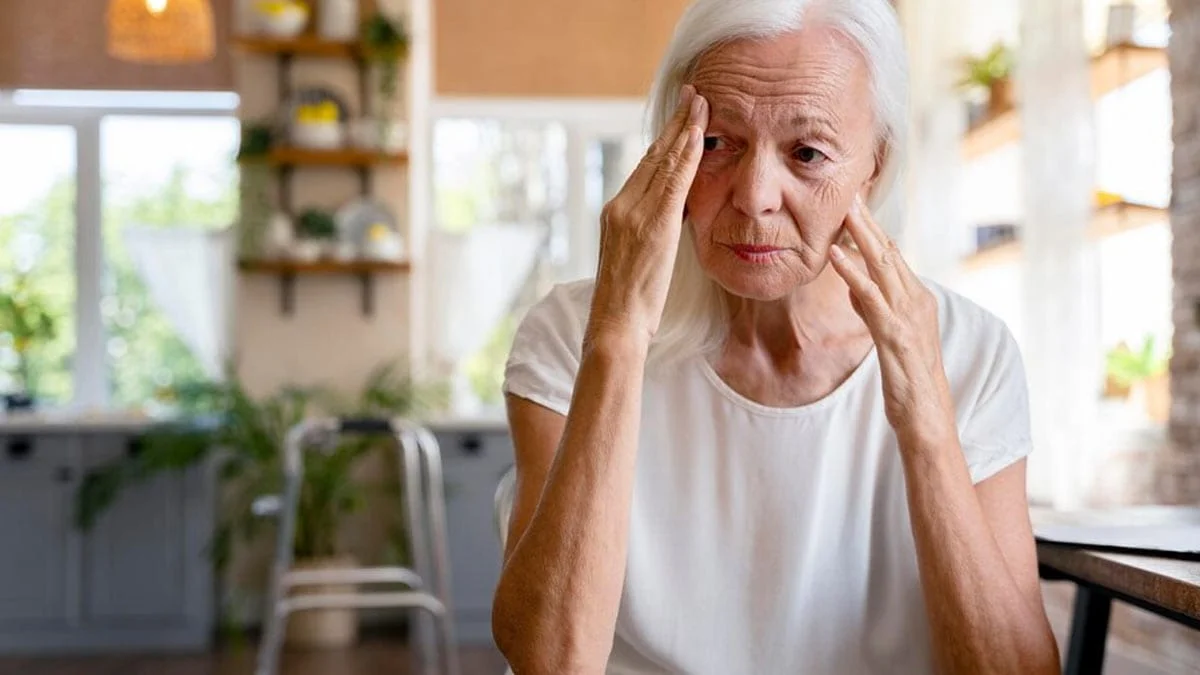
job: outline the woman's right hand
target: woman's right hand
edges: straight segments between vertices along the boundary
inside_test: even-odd
[[[681,92],[678,110],[660,136],[652,145],[620,191],[604,208],[601,215],[601,250],[588,334],[594,339],[601,333],[612,332],[638,340],[647,347],[660,322],[683,226],[684,206],[703,152],[703,134],[708,122],[708,103],[691,85],[685,85]]]

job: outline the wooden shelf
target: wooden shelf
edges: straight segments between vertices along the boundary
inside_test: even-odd
[[[1099,239],[1151,225],[1162,223],[1168,220],[1169,215],[1166,209],[1147,205],[1122,201],[1097,208],[1088,229],[1088,234],[1091,238]],[[1006,243],[969,255],[962,260],[962,268],[967,271],[973,271],[1014,262],[1020,259],[1023,247],[1020,241]]]
[[[963,270],[973,271],[1005,264],[1019,260],[1022,252],[1021,242],[1017,241],[1008,242],[968,255],[962,262]]]
[[[364,316],[372,316],[374,308],[374,275],[379,274],[400,274],[410,272],[411,264],[407,261],[384,261],[368,260],[338,261],[326,260],[307,262],[288,260],[253,260],[243,259],[238,262],[239,269],[246,273],[269,274],[278,275],[280,280],[280,308],[282,315],[291,315],[294,311],[294,295],[295,277],[302,275],[350,275],[360,277],[362,312]]]
[[[344,42],[323,40],[312,36],[302,36],[291,39],[284,39],[254,36],[235,38],[234,43],[237,48],[247,53],[273,55],[290,55],[333,58],[357,58],[362,54],[358,42]]]
[[[398,165],[406,163],[408,159],[407,153],[386,154],[368,150],[353,149],[327,150],[317,150],[298,148],[283,147],[272,149],[267,161],[273,166],[316,166],[339,167],[367,167],[385,165]]]
[[[1158,47],[1147,47],[1127,44],[1115,46],[1091,59],[1091,92],[1093,99],[1097,99],[1138,79],[1156,70],[1168,67],[1165,49]],[[1020,140],[1021,126],[1018,112],[1013,108],[986,119],[971,128],[965,136],[962,145],[963,155],[969,160]]]
[[[315,275],[379,273],[402,273],[410,270],[412,264],[407,261],[390,261],[362,260],[344,261],[322,260],[310,262],[287,260],[251,260],[243,259],[238,262],[238,266],[242,271],[251,273]]]
[[[1166,209],[1158,207],[1121,201],[1097,209],[1089,228],[1089,234],[1096,238],[1101,238],[1151,225],[1165,222],[1169,220],[1169,214]]]

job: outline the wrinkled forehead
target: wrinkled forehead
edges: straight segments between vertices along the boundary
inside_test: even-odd
[[[822,119],[830,126],[847,131],[864,123],[870,128],[873,117],[866,60],[853,41],[837,30],[817,24],[777,37],[740,39],[719,45],[703,55],[693,68],[691,81],[710,102],[714,121],[788,127],[808,119]]]

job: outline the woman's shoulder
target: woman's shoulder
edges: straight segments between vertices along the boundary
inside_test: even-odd
[[[562,414],[566,413],[581,357],[583,339],[586,328],[594,286],[594,280],[585,279],[556,285],[527,311],[517,328],[505,368],[504,391],[533,401]]]
[[[1010,327],[997,315],[964,295],[928,279],[921,279],[937,299],[939,310],[939,325],[943,350],[970,357],[983,358],[1009,346],[1014,340]]]

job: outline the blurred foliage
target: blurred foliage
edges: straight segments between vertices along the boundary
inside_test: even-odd
[[[1119,344],[1106,355],[1106,369],[1108,377],[1121,386],[1128,387],[1140,381],[1163,374],[1167,371],[1171,357],[1170,350],[1160,350],[1157,346],[1157,341],[1155,335],[1147,334],[1139,350],[1134,350],[1124,343]]]
[[[962,75],[957,84],[958,88],[964,90],[980,89],[987,90],[994,83],[1008,77],[1012,74],[1015,59],[1013,50],[1002,43],[996,43],[984,56],[972,56],[962,59]]]
[[[28,272],[14,272],[0,278],[0,333],[6,335],[10,343],[10,347],[16,358],[16,364],[13,374],[19,391],[35,396],[37,392],[36,376],[31,367],[30,356],[56,336],[56,322],[45,300],[32,283]]]
[[[497,323],[484,346],[464,361],[463,370],[473,393],[486,405],[500,405],[503,400],[502,389],[505,367],[518,324],[516,315],[511,313],[506,315]]]
[[[378,366],[357,396],[347,400],[321,387],[286,387],[265,398],[253,398],[231,373],[226,382],[202,382],[177,388],[175,400],[180,412],[180,421],[155,428],[145,435],[139,452],[88,472],[76,493],[75,520],[81,529],[90,529],[124,490],[166,471],[181,471],[206,462],[216,462],[223,488],[223,500],[210,551],[218,570],[224,568],[236,541],[254,539],[267,520],[254,514],[252,503],[264,495],[282,495],[284,480],[284,440],[288,430],[311,413],[380,417],[416,417],[440,408],[446,401],[444,385],[420,382],[399,372],[393,364]],[[296,558],[330,557],[338,552],[337,535],[344,517],[363,507],[369,488],[353,478],[354,466],[381,442],[379,437],[343,436],[327,447],[306,453],[294,545]]]
[[[139,406],[155,398],[157,392],[178,382],[193,381],[203,376],[202,368],[162,313],[155,307],[125,248],[121,230],[128,225],[165,228],[196,227],[211,229],[230,225],[237,217],[237,172],[231,160],[227,171],[216,177],[202,176],[184,165],[176,165],[159,184],[112,187],[119,183],[106,176],[102,234],[106,265],[102,288],[101,314],[104,322],[111,405],[118,406]],[[72,372],[75,349],[75,252],[75,176],[65,176],[56,181],[46,194],[32,200],[25,210],[0,217],[0,251],[20,251],[21,255],[0,255],[0,277],[24,272],[58,328],[55,337],[29,356],[29,367],[35,378],[40,399],[66,404],[73,396]],[[208,197],[192,195],[188,185],[197,178],[214,178],[219,186],[219,193]],[[12,336],[0,343],[0,361],[12,361]]]

